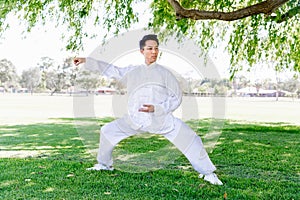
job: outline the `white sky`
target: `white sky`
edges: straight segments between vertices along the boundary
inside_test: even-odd
[[[14,64],[19,74],[24,70],[28,69],[31,67],[36,67],[42,56],[49,57],[55,60],[56,62],[61,63],[63,59],[71,56],[74,57],[74,53],[64,51],[65,43],[61,39],[61,34],[63,30],[54,27],[54,25],[48,24],[44,26],[33,28],[32,32],[23,34],[24,28],[15,17],[10,17],[9,19],[10,29],[5,32],[0,40],[0,59],[8,59]],[[228,74],[229,58],[223,52],[219,51],[214,53],[211,57],[218,69],[221,76],[228,78]],[[276,73],[271,70],[262,71],[260,70],[254,70],[250,73],[243,73],[251,80],[262,79],[268,77],[274,79]],[[102,39],[94,39],[96,38],[84,41],[84,46],[85,50],[78,56],[88,56],[100,43]],[[169,55],[165,55],[166,60],[162,59],[161,62],[164,63],[171,60],[176,63],[181,62],[185,69],[191,69],[192,67],[185,61],[177,57],[170,59]],[[128,58],[129,62],[134,59]],[[123,63],[124,59],[125,58],[121,58]],[[138,54],[132,54],[135,56]],[[282,76],[288,76],[283,74]]]
[[[76,53],[66,52],[65,47],[66,42],[62,41],[61,37],[63,30],[59,29],[50,23],[45,26],[36,27],[31,30],[33,32],[21,34],[25,30],[24,26],[19,24],[18,20],[10,16],[9,21],[10,28],[6,31],[0,39],[0,59],[6,59],[10,60],[14,64],[16,68],[18,73],[20,73],[24,70],[28,69],[31,67],[36,67],[42,56],[43,57],[49,57],[60,63],[66,58],[71,56],[74,57]],[[85,50],[82,54],[82,56],[87,56],[91,51],[97,47],[97,43],[93,40],[87,40],[85,46]]]
[[[15,18],[11,17],[10,19],[10,29],[7,30],[0,39],[0,59],[8,59],[14,64],[19,74],[23,71],[32,67],[36,67],[42,57],[49,57],[53,59],[58,63],[61,63],[66,57],[73,57],[77,55],[64,50],[66,44],[61,39],[61,34],[63,30],[59,30],[50,24],[46,26],[41,26],[37,28],[33,28],[32,32],[21,35],[24,29]],[[168,66],[170,61],[173,63],[180,64],[181,68],[187,70],[175,70],[181,73],[189,73],[193,75],[192,78],[199,78],[199,74],[190,73],[193,69],[192,66],[181,58],[173,55],[169,53],[163,52],[162,57],[158,62],[162,64]],[[119,66],[127,63],[130,64],[141,63],[143,58],[138,51],[135,53],[131,53],[121,57],[113,63]],[[84,47],[86,49],[77,56],[87,56],[97,48],[101,41],[101,39],[91,39],[89,40],[85,40]],[[131,62],[135,61],[135,63]],[[138,47],[138,40],[137,45]]]

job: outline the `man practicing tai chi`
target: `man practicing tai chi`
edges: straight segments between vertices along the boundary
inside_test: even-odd
[[[190,162],[195,170],[199,173],[199,177],[215,185],[223,185],[214,172],[216,168],[211,161],[204,147],[200,137],[189,127],[181,120],[173,116],[172,112],[180,106],[182,98],[182,92],[178,82],[174,75],[168,70],[162,66],[156,63],[159,51],[159,42],[156,35],[149,34],[144,36],[140,42],[140,51],[145,59],[145,63],[140,65],[119,68],[110,64],[89,57],[85,58],[74,58],[74,64],[77,66],[83,62],[88,70],[100,72],[105,76],[119,80],[127,87],[128,99],[128,113],[123,117],[105,125],[101,129],[100,143],[97,158],[98,163],[87,170],[113,170],[113,164],[112,153],[115,146],[122,140],[133,135],[145,132],[156,134],[160,134],[166,138],[178,148],[186,157]]]

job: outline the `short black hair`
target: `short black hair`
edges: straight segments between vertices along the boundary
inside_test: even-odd
[[[157,35],[153,34],[148,34],[150,35],[145,35],[139,43],[140,49],[143,49],[145,45],[146,41],[151,40],[152,40],[156,41],[159,46],[159,41],[157,37]]]

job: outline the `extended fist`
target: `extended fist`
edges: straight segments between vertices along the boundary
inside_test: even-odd
[[[85,63],[86,62],[86,58],[83,58],[77,57],[73,59],[74,64],[77,66],[80,64]]]

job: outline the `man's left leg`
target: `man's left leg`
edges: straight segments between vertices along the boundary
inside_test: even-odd
[[[201,139],[194,131],[183,122],[179,119],[175,119],[175,126],[174,130],[164,135],[167,139],[175,145],[188,159],[195,170],[200,173],[200,177],[205,176],[204,179],[214,184],[218,185],[222,185],[222,183],[213,172],[217,169],[216,168],[210,159],[205,149]]]

